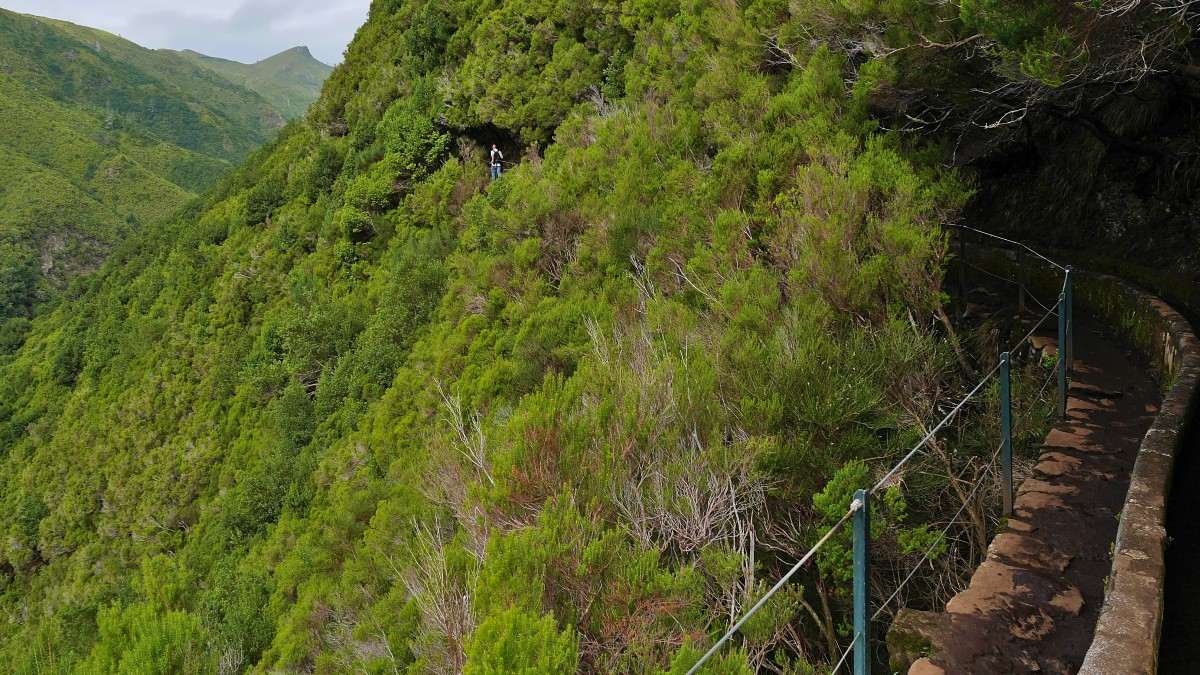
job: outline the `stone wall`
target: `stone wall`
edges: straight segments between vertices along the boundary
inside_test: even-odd
[[[1160,411],[1140,446],[1114,545],[1112,569],[1105,601],[1092,643],[1080,672],[1087,674],[1155,674],[1162,626],[1165,581],[1166,509],[1176,454],[1181,449],[1190,416],[1197,412],[1197,389],[1200,384],[1200,345],[1188,321],[1168,304],[1113,277],[1085,274],[1080,276],[1077,297],[1088,309],[1105,318],[1151,356],[1161,372],[1166,390]]]
[[[1200,344],[1188,320],[1162,300],[1113,276],[1076,271],[1072,275],[1075,306],[1101,319],[1150,358],[1160,375],[1165,393],[1160,411],[1141,443],[1114,544],[1112,568],[1093,641],[1079,673],[1090,675],[1129,675],[1156,673],[1164,605],[1167,505],[1176,453],[1180,451],[1189,421],[1200,406]],[[1049,297],[1058,297],[1062,273],[1024,257],[1020,266],[1030,287]],[[969,247],[968,259],[1015,279],[1018,263],[1014,253]]]

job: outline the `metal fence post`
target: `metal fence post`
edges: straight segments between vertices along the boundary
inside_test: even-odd
[[[1009,517],[1013,511],[1012,428],[1011,369],[1009,352],[1003,352],[1000,358],[1000,377],[999,381],[1002,443],[1001,448],[1001,468],[1003,504],[1004,514]]]
[[[867,490],[858,490],[853,497],[859,506],[853,517],[853,616],[854,638],[853,648],[854,660],[853,675],[870,675],[870,660],[869,575],[870,504]]]
[[[959,294],[961,306],[960,316],[965,316],[967,312],[966,258],[966,245],[967,229],[959,227],[959,254],[958,277]]]
[[[1069,373],[1073,371],[1074,351],[1074,335],[1073,310],[1073,268],[1069,266],[1065,269],[1064,292],[1064,310],[1066,314],[1067,327],[1066,328],[1066,369]]]
[[[1057,311],[1058,317],[1057,375],[1058,383],[1058,414],[1060,418],[1065,418],[1066,414],[1067,384],[1066,370],[1067,366],[1066,352],[1067,344],[1067,309],[1066,292],[1065,288],[1060,294]]]
[[[1023,251],[1019,246],[1016,250],[1016,273],[1018,288],[1018,315],[1024,315],[1026,311],[1025,268],[1023,258]]]

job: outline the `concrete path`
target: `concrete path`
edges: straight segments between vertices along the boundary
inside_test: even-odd
[[[1049,432],[1034,472],[1020,487],[1008,527],[994,538],[984,563],[975,571],[968,588],[951,599],[944,613],[903,612],[896,623],[907,622],[934,643],[930,657],[918,660],[909,671],[910,675],[985,673],[1076,673],[1091,641],[1111,563],[1109,555],[1137,449],[1157,410],[1159,394],[1149,368],[1137,365],[1135,355],[1083,322],[1077,328],[1075,371],[1068,404],[1068,418]]]

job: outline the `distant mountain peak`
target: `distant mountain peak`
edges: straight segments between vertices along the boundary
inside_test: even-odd
[[[309,64],[320,64],[321,66],[330,67],[317,59],[316,59],[308,46],[303,45],[290,48],[258,62],[263,63],[278,60],[289,60],[296,59]]]
[[[317,60],[312,54],[308,46],[301,45],[290,48],[251,64],[206,55],[190,50],[177,52],[195,64],[208,69],[234,83],[257,93],[267,100],[287,119],[294,119],[302,116],[309,106],[319,95],[322,84],[332,71],[332,67]]]
[[[248,62],[235,59],[214,56],[191,49],[180,49],[177,53],[192,57],[238,64],[246,66],[251,66],[282,59],[295,58],[332,68],[315,57],[308,46],[301,45],[286,49],[280,52],[253,62]]]

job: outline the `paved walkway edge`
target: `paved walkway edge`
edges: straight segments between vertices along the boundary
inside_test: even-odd
[[[1200,345],[1190,323],[1166,302],[1109,275],[1079,273],[1075,288],[1077,300],[1151,357],[1167,387],[1159,412],[1140,445],[1114,544],[1112,568],[1093,640],[1079,672],[1085,675],[1105,675],[1116,673],[1131,675],[1156,674],[1164,608],[1166,525],[1166,510],[1175,459],[1191,416],[1197,412],[1200,383]]]

